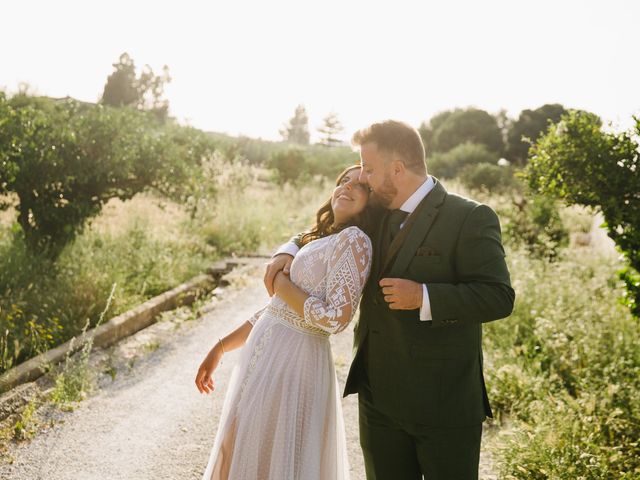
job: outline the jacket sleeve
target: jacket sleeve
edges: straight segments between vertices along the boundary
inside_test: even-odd
[[[454,255],[454,262],[458,281],[454,283],[427,283],[433,321],[433,327],[487,322],[509,316],[512,312],[515,299],[515,292],[511,286],[510,277],[501,240],[501,232],[498,217],[490,207],[480,204],[469,213],[460,231]]]
[[[285,253],[295,257],[297,253],[302,246],[302,239],[305,233],[299,233],[291,238],[287,243],[281,245],[271,257],[275,257],[276,255]]]

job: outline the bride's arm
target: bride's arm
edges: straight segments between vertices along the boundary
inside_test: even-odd
[[[248,336],[251,331],[253,326],[250,321],[247,321],[223,338],[219,339],[209,352],[199,367],[195,380],[196,386],[201,393],[211,393],[215,388],[212,375],[219,364],[224,354],[229,351],[234,350],[244,345]]]
[[[328,262],[326,280],[327,287],[325,300],[309,295],[298,287],[284,274],[280,273],[276,276],[275,285],[276,294],[281,298],[308,323],[331,333],[338,333],[348,325],[354,315],[363,288],[370,270],[372,249],[370,239],[359,229],[355,227],[350,227],[337,234],[334,249]]]
[[[280,271],[276,275],[274,282],[274,288],[275,294],[288,304],[290,308],[296,312],[299,316],[304,317],[304,303],[310,297],[307,293],[298,287],[290,280],[289,276]]]
[[[219,339],[216,343],[210,350],[198,369],[195,381],[198,390],[202,393],[209,393],[215,389],[212,377],[213,373],[219,364],[222,358],[225,353],[241,347],[245,344],[248,337],[255,323],[259,318],[264,309],[264,307],[258,311],[248,320],[224,337]]]

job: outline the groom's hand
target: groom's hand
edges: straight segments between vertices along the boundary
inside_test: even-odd
[[[384,295],[384,299],[388,304],[390,309],[403,310],[412,310],[422,308],[423,292],[422,284],[407,279],[395,278],[383,278],[379,283]]]
[[[270,262],[266,266],[266,270],[264,278],[264,283],[270,297],[274,295],[274,280],[278,272],[282,271],[282,272],[289,276],[290,267],[294,257],[288,254],[278,254],[272,258]]]

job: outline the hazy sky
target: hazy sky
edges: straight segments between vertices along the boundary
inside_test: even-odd
[[[279,140],[278,131],[300,102],[306,106],[312,131],[331,110],[337,113],[347,129],[345,135],[377,119],[393,117],[417,125],[441,110],[472,105],[495,113],[503,107],[514,117],[523,109],[554,102],[595,112],[623,129],[631,124],[631,115],[640,113],[640,67],[637,34],[640,17],[640,2],[632,0],[586,1],[543,0],[529,1],[505,0],[377,1],[328,0],[311,2],[303,0],[147,1],[16,0],[0,4],[0,88],[15,92],[20,81],[29,83],[41,94],[57,97],[68,95],[86,101],[99,100],[107,77],[121,53],[127,51],[139,67],[148,64],[158,73],[168,64],[173,81],[166,89],[172,115],[201,129]]]

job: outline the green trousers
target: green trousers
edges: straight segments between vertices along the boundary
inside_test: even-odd
[[[477,480],[482,429],[482,424],[458,428],[434,428],[398,421],[376,410],[369,393],[360,391],[359,396],[359,413],[360,441],[364,457],[367,480],[445,480]]]

